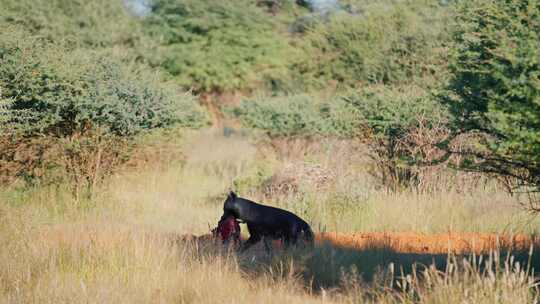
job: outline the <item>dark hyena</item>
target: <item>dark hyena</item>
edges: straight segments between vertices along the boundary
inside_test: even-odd
[[[262,205],[246,199],[238,197],[234,192],[230,192],[224,204],[224,213],[221,220],[223,220],[231,216],[247,224],[250,235],[249,239],[244,243],[241,249],[243,251],[263,239],[267,251],[271,251],[271,239],[281,239],[286,247],[297,244],[299,238],[312,245],[314,238],[313,232],[310,227],[306,222],[296,215],[288,211],[274,207]]]

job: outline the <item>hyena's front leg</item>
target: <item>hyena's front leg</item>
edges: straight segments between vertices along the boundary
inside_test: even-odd
[[[247,249],[255,244],[261,240],[261,236],[258,234],[255,233],[251,234],[248,240],[243,244],[242,245],[240,249],[240,252],[243,252],[247,250]]]

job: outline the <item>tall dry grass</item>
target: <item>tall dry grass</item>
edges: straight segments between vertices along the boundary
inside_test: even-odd
[[[314,270],[304,268],[331,262],[339,264],[344,257],[330,255],[313,257],[310,263],[302,264],[301,256],[290,260],[286,257],[269,264],[254,263],[250,256],[237,257],[212,247],[199,246],[189,242],[173,243],[167,235],[147,231],[129,226],[106,223],[67,224],[44,228],[32,228],[26,218],[4,207],[3,213],[0,259],[0,302],[9,303],[221,303],[309,303],[313,302],[334,303],[534,303],[537,291],[533,277],[529,275],[523,265],[507,260],[500,266],[498,255],[491,256],[483,268],[468,260],[452,259],[444,271],[430,267],[416,275],[407,275],[395,282],[391,267],[386,269],[374,283],[367,283],[361,280],[355,268],[335,270],[340,279],[334,287],[313,290],[303,274]]]
[[[7,303],[212,303],[244,303],[248,302],[271,303],[290,301],[298,303],[316,301],[301,291],[300,286],[293,278],[276,281],[263,276],[250,280],[240,271],[233,257],[206,253],[190,243],[175,245],[165,236],[147,233],[136,228],[105,223],[93,225],[64,225],[55,229],[33,229],[28,227],[25,219],[12,217],[3,222],[2,247],[0,251],[0,302]]]
[[[338,161],[332,161],[337,144],[323,142],[319,148],[326,153],[308,152],[301,157],[285,158],[273,149],[263,149],[242,136],[225,137],[208,131],[184,135],[185,163],[172,162],[116,174],[100,187],[93,198],[75,200],[64,187],[41,188],[29,190],[5,189],[0,190],[0,302],[5,303],[250,303],[313,303],[530,303],[538,300],[534,279],[523,264],[517,264],[492,257],[492,266],[477,267],[469,260],[450,260],[446,270],[432,268],[398,280],[400,272],[386,265],[379,265],[391,252],[376,250],[369,252],[347,252],[338,248],[322,247],[312,252],[278,253],[273,259],[253,251],[239,256],[222,250],[213,245],[175,241],[180,234],[203,234],[208,232],[208,224],[214,225],[221,213],[223,195],[232,187],[244,188],[241,194],[295,210],[310,219],[316,228],[344,231],[362,230],[469,231],[504,231],[505,224],[519,221],[508,217],[509,211],[525,218],[511,203],[511,199],[498,191],[478,189],[474,192],[445,194],[389,193],[377,189],[362,170],[361,163],[350,163],[348,168],[337,168]],[[278,175],[280,168],[301,161],[312,165],[324,172],[332,168],[342,172],[323,184],[301,179],[298,190],[290,192],[267,192],[259,183]],[[371,268],[370,281],[361,273]],[[524,225],[522,232],[535,230]]]

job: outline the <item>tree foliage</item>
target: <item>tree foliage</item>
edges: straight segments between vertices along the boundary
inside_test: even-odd
[[[68,41],[72,44],[84,47],[99,48],[118,46],[124,46],[132,48],[142,47],[142,44],[148,42],[142,34],[142,28],[141,23],[127,12],[121,0],[94,0],[90,1],[80,0],[1,0],[0,5],[0,24],[4,26],[8,25],[22,27],[32,35],[37,35],[51,41]]]
[[[459,6],[457,27],[453,36],[455,46],[452,52],[451,68],[452,76],[447,93],[443,99],[453,115],[453,127],[456,134],[473,132],[481,135],[477,145],[470,147],[468,156],[461,165],[467,169],[493,173],[513,178],[518,182],[518,186],[525,186],[528,190],[540,191],[540,1],[536,0],[477,0],[461,2]]]
[[[412,1],[401,4],[382,1],[370,3],[362,3],[360,7],[349,12],[341,11],[330,14],[327,21],[322,20],[309,27],[300,44],[307,55],[292,66],[298,74],[299,81],[306,87],[324,87],[331,81],[342,87],[357,87],[368,84],[381,83],[392,85],[411,83],[419,79],[438,78],[445,67],[444,57],[447,38],[445,29],[448,16],[447,9],[429,1],[429,4]]]
[[[153,5],[151,15],[144,20],[151,36],[159,40],[161,45],[162,67],[172,75],[178,83],[187,88],[192,88],[199,92],[207,92],[249,89],[260,87],[266,82],[278,79],[286,73],[288,57],[292,51],[285,36],[280,34],[277,24],[264,13],[263,9],[254,5],[249,1],[223,1],[215,0],[209,1],[187,0],[156,0]]]

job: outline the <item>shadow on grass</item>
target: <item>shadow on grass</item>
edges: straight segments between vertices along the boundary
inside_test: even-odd
[[[218,255],[236,258],[240,270],[251,276],[263,275],[277,278],[292,277],[303,280],[307,288],[316,291],[323,289],[329,290],[343,287],[344,280],[352,280],[368,284],[375,284],[387,286],[397,286],[389,283],[405,276],[422,271],[428,267],[433,267],[444,272],[450,260],[459,261],[465,259],[477,266],[480,271],[486,270],[485,262],[489,257],[490,253],[476,254],[442,254],[399,252],[388,246],[375,242],[361,249],[342,246],[327,242],[320,242],[312,248],[299,248],[283,250],[278,242],[274,242],[274,250],[271,256],[267,254],[261,242],[242,254],[233,248],[225,248],[218,242],[213,241],[210,237],[190,239],[195,241],[196,247],[207,256]],[[514,264],[519,263],[524,269],[528,269],[535,275],[540,268],[540,244],[536,243],[534,250],[524,249],[519,250],[506,248],[500,248],[496,253],[501,264],[509,261]]]

